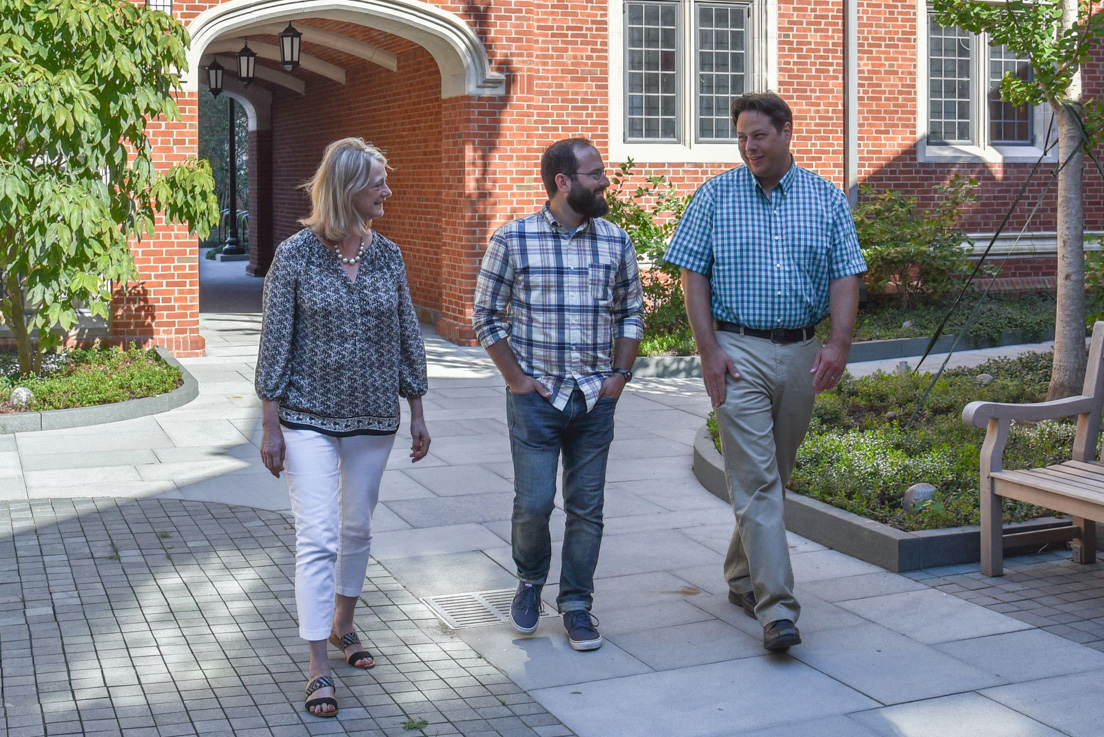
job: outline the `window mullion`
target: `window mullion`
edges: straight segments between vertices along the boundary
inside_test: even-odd
[[[678,116],[676,123],[679,137],[683,146],[693,146],[693,122],[696,117],[696,80],[698,72],[698,65],[695,57],[697,46],[695,38],[696,28],[694,20],[695,0],[681,0],[679,17],[681,26],[679,36],[680,47],[678,57],[677,93],[679,97],[677,106]]]
[[[988,55],[988,37],[986,33],[976,33],[973,52],[973,72],[970,79],[971,93],[971,103],[972,135],[974,144],[982,148],[990,147],[989,132],[989,119],[988,90],[989,84]]]

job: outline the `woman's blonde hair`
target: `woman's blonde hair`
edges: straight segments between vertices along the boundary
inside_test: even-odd
[[[353,196],[369,185],[373,161],[379,161],[385,169],[389,168],[386,157],[380,149],[358,137],[348,137],[333,142],[326,147],[322,161],[313,177],[302,186],[310,195],[312,202],[312,211],[310,216],[299,221],[330,243],[336,243],[354,233],[364,232],[367,228],[366,222],[356,211],[353,204]]]

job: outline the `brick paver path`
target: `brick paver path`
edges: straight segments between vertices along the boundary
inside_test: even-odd
[[[1006,558],[1004,564],[1005,576],[991,578],[981,574],[977,563],[936,568],[902,574],[944,592],[986,607],[1098,650],[1104,651],[1104,564],[1099,557],[1096,563],[1084,565],[1072,562],[1070,552],[1055,552]]]
[[[169,737],[176,735],[310,735],[319,734],[556,737],[573,734],[530,697],[445,628],[381,566],[372,562],[357,622],[379,664],[368,672],[350,668],[333,655],[341,713],[337,719],[320,719],[302,713],[307,657],[294,620],[294,534],[287,515],[249,508],[169,499],[57,499],[0,504],[0,731],[10,737],[81,734]]]

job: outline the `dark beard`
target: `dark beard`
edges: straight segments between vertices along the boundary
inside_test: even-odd
[[[586,218],[602,217],[609,212],[609,206],[601,192],[592,192],[575,184],[567,196],[567,204],[577,213]]]

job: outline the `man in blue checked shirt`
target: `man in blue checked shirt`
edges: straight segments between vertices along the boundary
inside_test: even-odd
[[[846,197],[836,186],[794,163],[790,151],[793,115],[785,101],[770,92],[736,97],[731,108],[740,153],[745,165],[712,178],[697,191],[680,222],[664,259],[681,267],[687,310],[698,348],[704,381],[718,420],[728,482],[736,523],[724,566],[731,601],[764,626],[764,648],[779,652],[802,642],[796,625],[801,609],[796,599],[783,518],[783,495],[810,420],[816,393],[835,387],[843,373],[850,348],[858,301],[859,275],[866,270]],[[830,314],[832,333],[824,346],[814,335],[814,326]]]
[[[513,461],[515,496],[512,518],[512,547],[519,583],[511,609],[512,626],[526,635],[536,631],[541,608],[541,591],[549,571],[551,555],[549,520],[554,507],[558,461],[563,456],[563,507],[567,514],[557,603],[573,650],[598,649],[603,642],[591,613],[593,581],[602,536],[604,489],[608,451],[614,436],[614,408],[628,381],[643,333],[643,300],[635,250],[625,231],[601,218],[608,210],[603,194],[609,184],[601,154],[585,139],[567,139],[551,145],[542,156],[541,175],[549,199],[540,212],[502,226],[491,239],[477,279],[473,319],[475,333],[507,382],[507,412]]]

